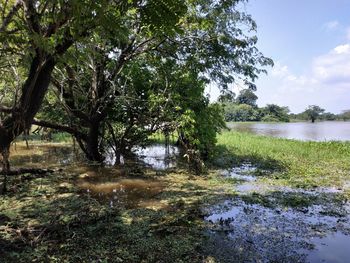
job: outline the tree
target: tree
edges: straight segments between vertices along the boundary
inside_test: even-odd
[[[324,112],[320,117],[321,120],[330,121],[336,120],[337,117],[336,114],[329,112]]]
[[[321,114],[326,110],[316,105],[310,105],[305,111],[305,112],[309,119],[311,119],[312,123],[316,122],[315,121],[320,115]]]
[[[289,122],[289,115],[288,115],[290,111],[288,107],[282,107],[275,104],[268,104],[263,108],[261,109],[264,116],[262,118],[263,121],[276,121]]]
[[[116,152],[132,144],[131,140],[137,141],[135,134],[144,134],[149,126],[165,130],[171,127],[180,131],[185,146],[203,153],[213,144],[212,132],[219,122],[210,121],[211,128],[206,127],[211,135],[207,138],[198,129],[205,126],[202,111],[211,116],[219,113],[217,106],[211,106],[203,94],[205,85],[211,81],[216,82],[224,92],[230,84],[239,80],[244,82],[251,91],[256,89],[254,82],[265,66],[272,65],[272,60],[263,56],[256,47],[257,39],[255,35],[256,25],[253,19],[239,9],[240,0],[219,1],[187,0],[141,1],[135,0],[105,1],[67,0],[52,1],[26,0],[16,2],[3,0],[0,36],[2,58],[15,58],[18,75],[26,79],[17,93],[12,91],[11,99],[0,107],[3,119],[0,129],[0,149],[5,170],[9,169],[8,156],[10,143],[33,123],[62,130],[73,134],[90,160],[103,161],[103,150],[106,141],[114,143]],[[40,116],[51,116],[57,123],[34,119],[42,104],[50,83],[53,88],[47,99],[47,103]],[[54,116],[47,105],[60,105],[59,111],[64,116]],[[138,58],[145,61],[137,61],[143,68],[127,67]],[[144,83],[139,83],[138,74],[148,81]],[[196,124],[185,125],[183,120]],[[142,101],[140,108],[136,101]],[[184,98],[192,98],[191,103]],[[142,90],[148,93],[142,96]],[[171,98],[171,103],[164,101]],[[56,95],[54,102],[52,94]],[[180,130],[179,123],[183,124]]]
[[[223,90],[217,100],[220,103],[234,103],[235,101],[235,93],[229,90]]]
[[[169,0],[160,2],[149,2],[154,12],[158,13],[162,10],[171,7],[168,11],[167,18],[161,17],[144,17],[145,12],[150,15],[149,11],[145,11],[144,3],[136,1],[133,7],[121,19],[119,16],[113,17],[114,21],[119,27],[118,31],[105,32],[105,30],[95,31],[88,41],[76,43],[74,48],[65,57],[65,62],[57,66],[54,74],[53,85],[56,91],[58,101],[66,112],[68,121],[63,125],[58,125],[46,120],[34,120],[35,124],[47,127],[59,129],[70,133],[75,137],[88,160],[102,162],[104,158],[104,137],[106,121],[112,108],[116,109],[115,104],[121,102],[120,98],[128,94],[132,94],[132,85],[127,73],[137,77],[133,72],[124,73],[126,67],[134,60],[147,53],[155,52],[156,47],[173,35],[179,19],[185,12],[187,8],[178,1]],[[125,113],[121,108],[120,113],[114,111],[115,115],[121,116]],[[108,127],[110,131],[113,125],[109,123]],[[126,126],[133,126],[130,118],[130,124]],[[129,113],[132,111],[129,106]]]
[[[344,110],[340,115],[339,113],[339,117],[345,121],[350,120],[350,110]]]
[[[142,21],[141,25],[147,32],[161,35],[177,22],[180,16],[187,8],[179,1],[173,0],[158,2],[153,0],[145,2],[124,0],[118,1],[87,1],[83,0],[71,1],[48,1],[29,0],[16,2],[3,0],[1,4],[0,38],[2,57],[7,57],[8,54],[17,54],[18,59],[21,63],[20,67],[24,68],[26,79],[23,84],[18,99],[9,102],[9,105],[1,105],[0,111],[7,115],[3,120],[0,126],[0,150],[4,170],[9,170],[9,148],[12,141],[32,124],[34,117],[39,110],[50,83],[53,70],[60,62],[63,56],[71,46],[79,40],[83,46],[82,40],[96,30],[114,36],[114,39],[108,39],[112,45],[118,43],[122,51],[120,61],[127,60],[128,56],[134,51],[133,55],[143,49],[145,43],[135,47],[130,45],[122,46],[126,42],[140,44],[135,37],[125,34],[123,30],[132,27],[133,23],[127,24],[133,17],[138,16],[138,21]],[[95,141],[97,136],[93,136]],[[147,43],[153,40],[149,39]]]
[[[27,0],[19,1],[8,1],[2,0],[1,5],[0,32],[1,56],[6,57],[9,55],[16,54],[16,61],[18,61],[17,70],[23,69],[24,83],[21,79],[21,88],[15,99],[0,107],[1,111],[6,114],[0,125],[0,151],[2,158],[3,170],[8,171],[10,167],[8,162],[10,145],[13,140],[25,130],[29,128],[34,117],[40,108],[42,102],[50,83],[52,71],[59,60],[62,56],[71,46],[76,40],[86,36],[89,32],[96,24],[105,12],[109,1],[101,1],[97,2],[80,0],[76,1],[43,1]]]
[[[256,107],[256,102],[258,98],[255,94],[251,89],[243,89],[239,94],[236,100],[238,104],[245,104],[249,105],[253,107]]]
[[[233,103],[225,105],[224,110],[225,121],[229,121],[228,122],[232,121],[236,122],[245,121],[259,121],[260,119],[260,113],[258,109],[257,108],[247,104],[231,104]]]
[[[65,105],[71,120],[63,128],[40,120],[34,123],[51,127],[55,127],[73,133],[89,160],[99,161],[103,159],[102,155],[103,135],[106,130],[104,126],[107,119],[117,122],[118,126],[111,124],[107,130],[112,131],[111,127],[129,127],[129,124],[114,118],[109,118],[107,113],[113,109],[113,116],[124,116],[125,112],[123,109],[128,108],[129,113],[136,111],[129,107],[133,102],[124,99],[126,94],[139,94],[133,92],[136,83],[126,75],[134,76],[137,80],[136,72],[141,76],[146,73],[133,68],[133,72],[126,72],[125,68],[138,57],[147,54],[154,54],[145,60],[171,61],[173,70],[167,69],[168,77],[158,78],[151,73],[156,82],[158,87],[174,86],[176,79],[170,78],[168,74],[177,75],[179,80],[184,78],[180,75],[190,73],[194,77],[191,83],[209,81],[208,76],[225,86],[235,79],[226,72],[234,71],[235,76],[242,75],[248,84],[248,79],[255,79],[257,74],[263,71],[256,67],[272,64],[270,60],[262,56],[255,47],[256,39],[244,35],[237,25],[241,23],[247,23],[253,31],[256,25],[249,16],[241,15],[235,9],[237,1],[222,3],[214,1],[208,1],[215,7],[214,11],[209,8],[208,2],[198,1],[191,1],[185,2],[185,9],[179,2],[168,0],[174,6],[170,11],[175,12],[174,19],[161,18],[144,20],[138,13],[142,8],[137,8],[123,19],[121,25],[125,25],[122,35],[99,33],[97,37],[92,38],[92,43],[76,44],[79,55],[70,54],[59,76],[64,76],[57,82],[53,81],[58,96]],[[145,61],[143,68],[154,69],[154,63]],[[119,141],[120,146],[125,145],[116,138],[119,131],[114,131],[116,136],[111,136],[115,143]],[[221,36],[222,41],[214,40],[219,36],[218,27],[225,36]],[[114,104],[118,103],[124,101],[118,112]],[[207,16],[202,17],[200,9],[207,11]],[[235,63],[238,56],[242,56],[241,64]],[[164,120],[164,118],[157,118],[166,122],[173,122],[173,119]],[[94,83],[96,87],[92,89],[89,83]],[[234,26],[231,22],[231,18],[237,22]],[[161,10],[165,8],[162,4],[158,4]],[[141,119],[145,119],[140,114],[136,114]],[[132,95],[130,99],[139,100]],[[145,116],[150,111],[144,110]],[[200,94],[193,100],[201,98]],[[97,78],[96,71],[101,73]],[[115,153],[118,147],[114,145]],[[247,56],[254,58],[249,60]],[[233,10],[235,15],[230,14]]]

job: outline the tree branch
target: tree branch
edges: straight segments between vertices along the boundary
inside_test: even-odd
[[[75,136],[76,137],[81,138],[85,140],[87,139],[87,136],[78,130],[71,127],[58,124],[51,123],[46,121],[35,119],[34,119],[32,123],[33,124],[43,127],[49,128],[61,131],[66,132]]]

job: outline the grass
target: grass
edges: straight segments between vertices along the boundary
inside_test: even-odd
[[[46,139],[50,139],[48,141],[57,143],[60,142],[72,142],[72,137],[70,134],[62,132],[54,132],[56,133],[51,133],[51,137]],[[40,142],[40,144],[43,140],[43,136],[39,134],[37,134],[31,133],[28,137],[27,135],[27,140],[31,143],[36,142]],[[25,140],[25,136],[21,135],[20,137],[19,135],[18,141],[22,141]]]
[[[164,133],[158,131],[158,132],[152,134],[148,137],[149,143],[164,144],[166,143],[166,139]],[[171,145],[175,145],[177,140],[177,134],[175,133],[170,133],[169,138],[169,142]]]
[[[229,131],[226,131],[218,136],[218,146],[216,156],[219,157],[217,163],[223,166],[227,166],[245,161],[251,162],[255,165],[262,171],[266,170],[271,171],[270,179],[275,183],[304,188],[327,187],[338,187],[345,188],[350,179],[350,142],[309,142],[276,138]]]
[[[117,207],[110,207],[109,203],[99,202],[87,195],[82,195],[75,182],[79,175],[71,174],[64,172],[58,172],[40,177],[29,175],[24,175],[10,178],[10,187],[8,195],[0,196],[0,254],[1,262],[176,262],[205,262],[201,252],[201,245],[203,241],[203,215],[199,208],[201,203],[214,203],[226,195],[231,195],[231,184],[211,173],[206,177],[192,177],[185,171],[180,170],[166,173],[161,176],[152,171],[145,170],[143,177],[156,178],[166,185],[165,189],[157,197],[157,205],[153,205],[133,208]]]

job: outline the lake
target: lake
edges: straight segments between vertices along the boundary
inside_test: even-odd
[[[341,141],[350,141],[350,122],[336,121],[327,121],[323,122],[318,122],[314,123],[308,122],[277,123],[229,123],[227,124],[229,128],[240,132],[246,132],[259,135],[263,135],[283,138],[310,141],[330,141],[334,140]]]

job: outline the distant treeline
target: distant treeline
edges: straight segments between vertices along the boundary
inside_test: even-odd
[[[218,98],[218,102],[222,104],[224,111],[225,120],[228,122],[234,121],[235,122],[256,121],[271,122],[277,122],[302,121],[310,121],[314,122],[316,120],[330,121],[335,120],[343,120],[345,121],[350,120],[350,110],[345,110],[340,114],[336,114],[328,112],[316,105],[310,105],[302,112],[297,114],[291,113],[287,106],[281,106],[274,104],[268,104],[264,107],[258,107],[256,102],[258,98],[252,89],[243,89],[236,98],[233,92],[227,92],[223,94]]]

